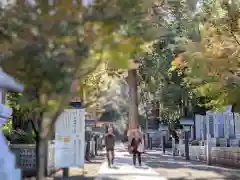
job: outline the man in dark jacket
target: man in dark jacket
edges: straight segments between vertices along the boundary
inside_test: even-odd
[[[108,166],[111,167],[112,164],[113,166],[114,157],[114,153],[115,141],[115,137],[113,133],[113,129],[110,127],[108,128],[108,132],[105,136],[105,142],[107,157],[108,162]],[[111,159],[110,157],[111,155]]]

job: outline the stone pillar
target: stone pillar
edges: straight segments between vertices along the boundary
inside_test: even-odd
[[[206,153],[207,157],[206,160],[207,158],[207,164],[210,165],[211,165],[212,161],[211,162],[212,158],[212,155],[211,157],[212,153],[212,144],[211,139],[211,135],[208,131],[207,136],[207,147],[206,145],[207,151],[206,149],[207,155]]]
[[[200,123],[200,133],[201,141],[204,141],[205,140],[204,135],[204,125],[206,122],[205,120],[204,122],[204,117],[206,116],[201,116],[201,114],[199,119]]]
[[[195,131],[195,138],[199,140],[201,140],[201,132],[202,126],[201,122],[202,124],[201,119],[201,115],[195,115],[195,123],[194,127]]]
[[[204,138],[204,132],[205,131],[201,130],[201,146],[205,145],[204,144],[205,139]]]
[[[206,116],[206,120],[205,118],[206,122],[206,129],[207,133],[206,131],[208,137],[208,134],[210,134],[210,120],[209,119],[211,115],[211,113],[207,113]]]
[[[194,125],[192,125],[190,130],[191,132],[191,138],[190,136],[189,140],[194,140]]]
[[[223,116],[224,118],[224,135],[226,139],[226,147],[230,146],[230,118],[232,118],[232,113],[226,112],[226,114],[225,112]]]
[[[238,113],[234,113],[235,121],[235,135],[236,139],[240,140],[240,114]]]
[[[212,113],[210,112],[209,111],[206,115],[207,130],[206,134],[207,133],[206,143],[205,147],[206,149],[205,153],[206,151],[206,156],[207,164],[210,165],[211,165],[211,154],[212,144],[212,140],[210,132],[210,116],[212,116]]]
[[[228,118],[229,124],[229,133],[230,137],[234,136],[235,135],[234,132],[234,122],[235,124],[234,119],[233,113],[229,112],[228,114],[229,114]]]
[[[224,137],[228,139],[230,135],[229,132],[229,120],[228,115],[229,117],[228,113],[224,113],[223,115],[224,125]]]
[[[219,136],[219,129],[218,131],[219,127],[218,129],[219,126],[218,113],[214,112],[213,116],[214,122],[214,138],[218,138]]]

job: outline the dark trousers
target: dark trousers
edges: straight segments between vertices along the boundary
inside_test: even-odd
[[[133,164],[135,167],[136,163],[136,159],[138,159],[138,163],[141,167],[141,153],[137,151],[138,152],[133,152]]]
[[[107,156],[108,166],[111,166],[109,165],[113,164],[114,160],[114,150],[110,149],[112,150],[107,150]],[[110,154],[111,154],[112,155],[110,155]],[[111,159],[110,157],[111,156]]]
[[[87,141],[86,147],[85,158],[86,161],[90,161],[90,141]]]

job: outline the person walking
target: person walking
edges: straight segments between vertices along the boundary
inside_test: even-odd
[[[130,146],[130,150],[133,156],[133,165],[136,166],[136,158],[138,161],[139,166],[143,165],[142,164],[141,155],[142,154],[144,150],[144,146],[143,142],[142,133],[139,131],[135,132],[132,133],[132,138]]]
[[[112,127],[109,127],[108,130],[107,134],[105,136],[105,142],[106,152],[108,164],[108,167],[112,167],[110,166],[114,164],[114,158],[115,154],[114,156],[115,140],[115,136],[114,136]]]

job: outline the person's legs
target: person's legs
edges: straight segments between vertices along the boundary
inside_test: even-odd
[[[85,159],[86,161],[90,161],[90,141],[87,141],[86,146]]]
[[[133,152],[133,163],[134,167],[136,164],[136,154],[137,153]]]
[[[114,159],[115,157],[114,150],[111,150],[111,160],[112,166],[114,163]]]
[[[107,150],[106,154],[107,152],[106,156],[107,154],[108,167],[110,167],[111,163],[109,154],[109,150]]]
[[[140,167],[142,165],[141,158],[141,153],[139,152],[137,152],[137,156],[139,165]]]

